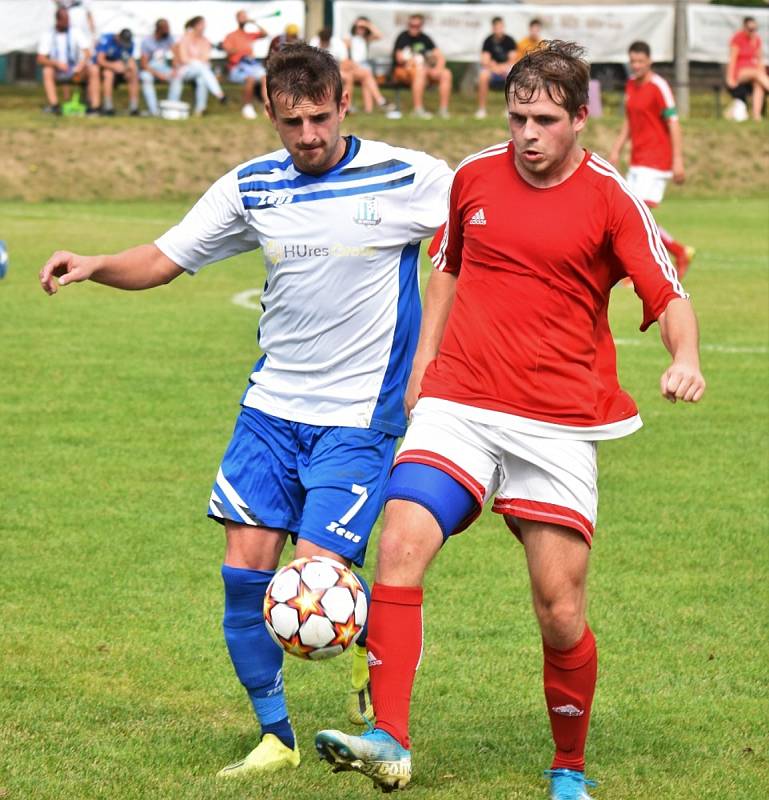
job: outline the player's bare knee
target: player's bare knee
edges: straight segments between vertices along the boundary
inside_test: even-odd
[[[443,542],[443,537],[435,518],[422,506],[406,500],[393,499],[386,503],[384,527],[379,546],[377,558],[377,581],[393,585],[419,585],[429,564]]]
[[[224,563],[229,566],[255,570],[271,570],[276,568],[288,534],[281,530],[232,523],[228,521],[225,525],[226,531],[226,542]]]
[[[543,638],[546,644],[557,649],[567,649],[575,645],[581,637],[585,626],[585,618],[584,603],[581,596],[560,596],[535,595],[534,601],[535,611]]]

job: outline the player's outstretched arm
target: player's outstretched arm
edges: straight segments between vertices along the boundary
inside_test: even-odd
[[[117,288],[132,290],[146,289],[168,283],[182,273],[182,269],[167,256],[154,244],[145,244],[112,255],[84,256],[66,251],[57,251],[48,260],[39,273],[39,277],[42,288],[49,295],[55,294],[59,286],[89,280]]]
[[[412,364],[412,368],[404,399],[405,414],[409,416],[418,399],[424,372],[431,361],[436,357],[456,291],[457,274],[435,270],[431,273],[425,293],[424,307],[419,339]]]
[[[671,301],[658,320],[663,343],[672,357],[672,362],[662,375],[660,381],[660,391],[665,398],[674,403],[678,400],[686,402],[698,402],[702,396],[707,385],[700,370],[698,323],[693,309],[688,299],[678,298]]]

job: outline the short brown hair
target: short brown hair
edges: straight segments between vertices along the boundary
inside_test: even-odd
[[[543,41],[538,48],[528,53],[513,66],[507,77],[505,87],[505,99],[513,97],[521,103],[532,103],[543,90],[551,100],[564,108],[573,119],[580,107],[587,105],[590,73],[590,68],[584,57],[584,48],[575,43],[558,40]]]
[[[640,53],[650,58],[651,56],[651,50],[649,44],[644,41],[638,40],[631,43],[628,49],[628,53]]]
[[[321,103],[332,97],[338,106],[341,100],[343,88],[338,65],[333,56],[328,52],[303,43],[287,44],[268,58],[266,65],[266,84],[268,97],[271,103],[275,95],[284,95],[295,104],[307,98],[315,103]]]

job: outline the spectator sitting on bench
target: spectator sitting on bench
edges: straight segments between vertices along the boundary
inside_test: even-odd
[[[393,110],[394,106],[390,106],[381,93],[371,70],[367,67],[354,62],[350,57],[349,50],[349,41],[332,35],[332,29],[324,26],[317,35],[310,40],[310,45],[329,52],[335,59],[339,65],[344,89],[348,94],[351,103],[348,109],[348,113],[356,113],[357,109],[352,104],[353,90],[356,83],[360,84],[363,107],[364,113],[372,113],[375,104],[383,110],[388,111]]]
[[[475,114],[475,119],[483,119],[487,116],[486,105],[490,86],[496,88],[504,88],[508,72],[518,59],[517,45],[514,39],[505,33],[504,20],[498,16],[492,19],[492,33],[483,41],[481,56],[481,68],[478,81],[478,108]]]
[[[246,11],[241,10],[236,13],[238,28],[226,36],[221,46],[227,52],[228,60],[229,79],[232,83],[243,83],[242,116],[247,119],[254,119],[258,116],[254,104],[256,82],[261,82],[266,74],[262,60],[253,56],[253,48],[254,42],[267,36],[268,32],[256,22],[249,18]],[[248,25],[254,26],[256,30],[249,31],[245,30]]]
[[[425,90],[428,84],[438,84],[439,100],[439,116],[446,118],[450,115],[448,109],[452,86],[452,75],[446,66],[445,58],[432,39],[423,32],[424,16],[418,13],[409,15],[407,29],[399,34],[394,44],[392,79],[394,83],[405,85],[411,87],[413,103],[413,115],[425,119],[433,117],[424,108],[423,102]]]
[[[375,106],[384,112],[392,112],[396,110],[396,105],[388,102],[381,92],[378,84],[374,75],[373,64],[369,56],[368,48],[371,41],[375,41],[381,38],[381,33],[367,17],[361,16],[356,19],[351,28],[351,36],[345,40],[349,55],[349,62],[345,68],[352,71],[353,83],[358,83],[361,87],[363,108],[366,113],[371,112]]]
[[[170,83],[175,76],[175,71],[172,65],[173,57],[174,39],[170,32],[170,26],[168,20],[161,18],[155,22],[154,33],[142,39],[140,54],[140,79],[142,90],[149,113],[153,116],[159,116],[159,110],[155,82]]]
[[[70,26],[74,29],[79,29],[84,35],[88,44],[88,49],[91,51],[96,40],[96,28],[92,8],[92,0],[54,0],[56,7],[67,10],[70,16]]]
[[[540,19],[534,17],[529,24],[529,35],[518,42],[518,59],[523,58],[527,53],[536,49],[541,45],[542,39],[541,30],[542,32],[542,23]]]
[[[266,62],[271,54],[280,50],[287,45],[298,43],[303,41],[299,34],[299,28],[297,24],[293,23],[288,23],[285,28],[284,33],[277,35],[270,40]],[[261,89],[263,98],[267,98],[266,79],[266,75],[261,78]]]
[[[177,44],[175,50],[175,65],[178,69],[178,75],[174,79],[172,89],[173,99],[178,100],[181,94],[181,82],[186,81],[194,81],[196,85],[194,116],[201,116],[205,113],[209,91],[222,103],[226,103],[226,97],[210,65],[212,45],[205,35],[205,19],[201,16],[194,16],[185,23],[185,32]]]
[[[762,41],[758,33],[758,23],[754,17],[748,16],[743,19],[743,28],[734,35],[730,42],[730,52],[726,75],[726,82],[732,97],[746,104],[748,92],[752,91],[752,118],[760,122],[766,92],[769,91],[769,80],[763,58]]]
[[[114,116],[113,95],[114,86],[123,81],[127,84],[129,96],[129,114],[137,117],[139,113],[139,81],[132,30],[125,28],[118,33],[105,33],[99,38],[95,50],[95,62],[102,80],[102,104],[101,113],[106,116]]]
[[[374,63],[370,56],[369,47],[371,43],[382,38],[382,33],[367,16],[358,16],[352,24],[348,43],[348,47],[351,59],[358,64],[369,68],[374,73]]]
[[[284,33],[276,36],[270,41],[268,55],[279,50],[287,44],[292,44],[301,42],[302,40],[299,35],[299,27],[294,23],[290,23],[286,25]]]
[[[55,26],[43,35],[38,46],[37,63],[42,67],[42,79],[48,105],[45,110],[57,114],[62,114],[58,96],[57,84],[87,84],[89,110],[95,112],[99,105],[98,70],[91,61],[91,55],[87,39],[81,31],[70,27],[68,11],[64,8],[58,8],[55,14]]]

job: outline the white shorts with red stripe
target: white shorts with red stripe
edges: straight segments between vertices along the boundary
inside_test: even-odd
[[[519,535],[518,520],[523,519],[563,526],[577,530],[591,545],[597,514],[597,443],[592,441],[544,437],[462,417],[460,404],[452,403],[437,410],[433,400],[426,409],[420,401],[413,410],[409,427],[394,464],[410,462],[434,466],[453,477],[473,494],[480,506],[494,495],[493,511],[504,515],[512,530]]]
[[[655,206],[662,202],[668,181],[672,178],[672,172],[641,166],[629,166],[626,179],[632,191],[646,203]]]

